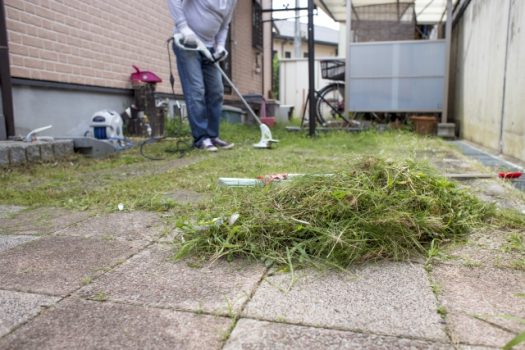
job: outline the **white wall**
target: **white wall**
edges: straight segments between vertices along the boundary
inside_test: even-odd
[[[294,106],[294,116],[301,119],[303,109],[308,96],[309,87],[308,84],[309,79],[308,70],[308,59],[285,59],[280,61],[280,105],[290,105]],[[321,79],[321,70],[319,61],[325,58],[315,58],[315,89],[318,90],[325,86],[333,81]],[[334,59],[334,57],[327,57],[327,59]],[[308,117],[308,108],[306,114]],[[343,60],[345,58],[339,58]]]
[[[524,0],[472,0],[454,30],[453,42],[452,81],[453,85],[451,117],[460,125],[461,137],[525,161],[525,7]]]

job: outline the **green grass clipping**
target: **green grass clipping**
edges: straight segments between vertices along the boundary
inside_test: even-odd
[[[496,210],[493,206],[482,202],[435,172],[430,166],[410,160],[396,161],[373,157],[367,157],[348,164],[347,171],[331,174],[314,174],[302,176],[261,188],[239,189],[227,212],[217,213],[210,217],[206,225],[182,225],[183,240],[175,257],[180,258],[190,255],[204,256],[212,259],[241,257],[250,257],[279,265],[298,266],[325,266],[345,268],[354,263],[380,259],[404,260],[418,254],[424,254],[432,242],[437,243],[464,236],[473,228],[492,218]]]

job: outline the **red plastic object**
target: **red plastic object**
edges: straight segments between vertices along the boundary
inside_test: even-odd
[[[501,178],[506,179],[513,179],[521,177],[522,173],[520,172],[501,172],[497,175]]]
[[[136,72],[132,73],[130,77],[130,79],[132,83],[152,83],[154,84],[159,83],[163,82],[161,81],[163,80],[154,73],[149,71],[141,71],[137,66],[133,65],[132,67],[134,68]]]
[[[280,174],[274,174],[262,176],[258,176],[257,179],[261,179],[265,186],[273,182],[287,180],[288,178],[288,174],[284,173]]]
[[[262,123],[267,125],[269,127],[273,127],[276,123],[276,118],[274,117],[261,117],[260,119]]]

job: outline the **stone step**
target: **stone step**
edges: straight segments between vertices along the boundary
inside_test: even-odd
[[[7,167],[39,162],[50,162],[65,159],[74,153],[74,147],[73,140],[55,140],[50,142],[38,141],[31,142],[15,141],[0,141],[0,167]]]

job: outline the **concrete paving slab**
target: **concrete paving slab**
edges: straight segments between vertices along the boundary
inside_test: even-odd
[[[136,211],[138,212],[115,213],[91,217],[79,223],[56,232],[57,235],[88,237],[98,237],[108,239],[114,239],[137,240],[151,241],[160,237],[163,232],[163,224],[160,217],[156,213]]]
[[[61,298],[41,295],[0,290],[0,337],[1,337],[10,332],[13,328],[35,316],[43,309],[57,302]]]
[[[76,237],[45,237],[13,248],[0,253],[0,287],[5,289],[64,296],[82,286],[85,280],[101,274],[109,268],[138,251],[141,246],[135,242],[112,241],[97,239],[88,239]]]
[[[26,208],[21,206],[7,205],[0,205],[0,219],[6,219],[12,217],[17,213],[25,209]]]
[[[507,267],[511,267],[525,257],[519,249],[513,249],[510,243],[513,236],[520,237],[525,241],[525,230],[512,232],[494,229],[495,228],[486,228],[472,233],[468,238],[467,242],[443,247],[445,258],[441,260],[443,263],[448,264],[469,267],[493,267],[498,268]]]
[[[167,310],[109,303],[103,303],[81,300],[72,298],[49,310],[27,324],[0,340],[0,349],[158,349],[221,349],[221,339],[227,331],[231,323],[231,319],[219,317],[178,312]]]
[[[79,211],[74,211],[61,208],[54,208],[45,207],[32,210],[25,210],[2,220],[2,224],[0,227],[0,234],[36,235],[43,235],[52,233],[88,218],[91,214],[87,212]]]
[[[233,313],[238,313],[241,307],[260,280],[265,270],[264,266],[240,260],[229,263],[223,260],[219,260],[211,266],[207,265],[195,267],[187,261],[174,262],[172,258],[173,252],[173,245],[158,244],[138,254],[110,274],[104,276],[92,284],[85,287],[78,292],[82,297],[94,298],[102,293],[108,300],[164,307],[169,307],[197,312],[206,312],[229,316]]]
[[[280,350],[285,349],[307,349],[311,350],[338,349],[417,349],[450,350],[454,349],[453,345],[395,337],[384,336],[326,329],[316,328],[246,319],[241,319],[236,326],[225,346],[224,350],[249,349],[253,350],[264,349]]]
[[[290,288],[291,274],[276,274],[264,280],[242,314],[246,317],[273,321],[284,321],[290,323],[315,326],[325,328],[334,328],[388,335],[403,336],[442,341],[447,340],[441,319],[437,312],[437,303],[429,285],[427,275],[422,266],[418,264],[386,262],[361,266],[352,270],[352,274],[333,271],[322,272],[309,270],[299,271],[296,283]]]
[[[509,318],[511,316],[523,318],[525,314],[525,299],[523,295],[525,288],[525,271],[505,269],[481,268],[471,268],[448,265],[437,265],[433,270],[432,275],[434,279],[440,286],[440,300],[447,311],[447,324],[454,341],[459,343],[472,345],[501,347],[523,329],[523,325],[517,320]]]
[[[31,236],[22,236],[4,235],[0,235],[0,252],[7,250],[16,246],[27,242],[32,240],[37,239],[37,237]]]

